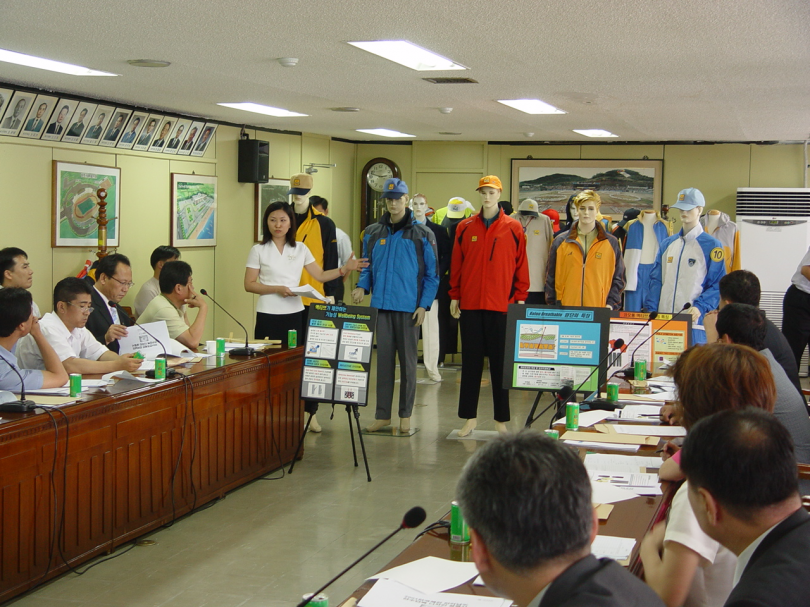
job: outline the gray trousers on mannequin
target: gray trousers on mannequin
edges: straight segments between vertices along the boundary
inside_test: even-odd
[[[417,348],[420,328],[414,326],[413,313],[379,310],[376,327],[377,349],[376,419],[381,420],[391,419],[391,415],[396,367],[396,355],[399,354],[400,366],[399,418],[410,418],[415,400],[416,382]]]

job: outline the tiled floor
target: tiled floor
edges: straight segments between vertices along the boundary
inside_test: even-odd
[[[445,368],[443,382],[436,385],[419,384],[412,425],[420,431],[408,438],[365,436],[373,482],[367,483],[364,468],[354,468],[345,410],[338,406],[332,422],[323,407],[318,417],[324,429],[321,435],[308,434],[305,459],[296,464],[293,474],[276,481],[256,481],[235,491],[214,505],[146,537],[158,541],[156,546],[135,548],[116,559],[100,564],[81,577],[69,574],[16,600],[15,607],[73,607],[81,605],[128,607],[154,606],[191,607],[214,605],[221,607],[295,606],[303,593],[317,588],[398,526],[405,512],[415,504],[426,508],[428,524],[448,512],[459,470],[479,443],[475,441],[445,439],[452,429],[462,427],[456,415],[459,371]],[[333,607],[410,543],[416,532],[404,530],[327,591]],[[512,391],[512,430],[520,429],[532,404],[532,394]],[[494,430],[490,387],[482,387],[479,430]],[[373,407],[360,411],[363,427],[373,421]]]

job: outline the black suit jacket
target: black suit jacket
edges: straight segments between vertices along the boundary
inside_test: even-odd
[[[766,327],[765,348],[769,349],[778,363],[782,366],[791,382],[801,394],[802,390],[799,378],[798,367],[792,350],[783,333],[773,322],[766,318]]]
[[[106,302],[94,287],[91,294],[93,310],[87,321],[86,327],[100,343],[115,353],[119,353],[119,342],[115,340],[109,344],[105,344],[105,335],[110,326],[114,324],[110,310]],[[119,316],[120,324],[127,326],[131,326],[135,323],[117,303],[116,308]]]
[[[451,263],[452,249],[452,242],[448,233],[447,229],[427,219],[425,224],[434,234],[436,240],[438,260],[437,267],[437,273],[440,278],[449,272]]]
[[[801,507],[771,531],[757,548],[745,569],[738,584],[732,591],[726,602],[724,607],[804,607],[810,603],[808,580],[810,580],[810,514]]]
[[[46,134],[61,134],[63,129],[62,125],[55,122],[50,124],[46,132]]]
[[[551,583],[539,606],[542,607],[663,607],[662,601],[652,589],[638,578],[628,572],[616,562],[607,558],[598,559],[592,555],[588,555],[567,569]]]

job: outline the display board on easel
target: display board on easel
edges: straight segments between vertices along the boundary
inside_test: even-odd
[[[606,381],[606,369],[602,368],[586,381],[608,350],[610,311],[606,308],[574,307],[570,308],[550,306],[512,304],[508,308],[504,365],[504,388],[537,391],[558,391],[566,384],[582,392],[593,392]]]
[[[647,364],[647,370],[655,375],[661,373],[661,367],[674,362],[683,351],[692,345],[692,314],[669,314],[659,313],[654,320],[648,322],[650,314],[639,312],[615,311],[611,313],[609,334],[611,342],[620,338],[624,340],[626,347],[609,361],[609,376],[629,365],[635,353],[634,360],[644,360]]]
[[[376,325],[377,309],[368,307],[322,304],[311,304],[304,346],[304,361],[301,384],[301,397],[305,399],[362,406],[367,405],[374,332]]]

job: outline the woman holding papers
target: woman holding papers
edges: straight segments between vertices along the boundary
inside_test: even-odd
[[[300,296],[291,290],[299,286],[303,267],[318,281],[327,282],[344,276],[349,272],[366,266],[365,260],[356,260],[353,253],[343,267],[325,271],[318,265],[308,247],[302,242],[295,242],[296,231],[295,218],[292,206],[285,202],[274,202],[267,207],[262,220],[263,242],[252,247],[247,260],[244,285],[246,291],[260,296],[257,302],[257,315],[254,335],[256,339],[270,338],[285,341],[289,330],[302,331],[303,305]]]
[[[737,557],[703,532],[689,503],[688,484],[684,483],[673,498],[667,522],[658,524],[642,541],[640,554],[644,567],[645,579],[668,606],[722,606],[731,592]],[[767,359],[748,346],[720,343],[691,347],[681,355],[674,365],[673,374],[680,400],[675,413],[688,430],[701,419],[723,410],[754,406],[772,413],[776,397],[776,389]]]

